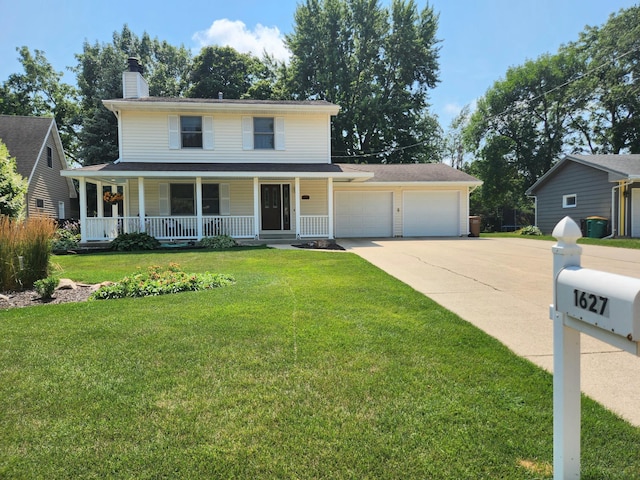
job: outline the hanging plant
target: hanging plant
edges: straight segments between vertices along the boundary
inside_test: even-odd
[[[124,196],[120,193],[113,193],[109,191],[105,191],[103,197],[104,202],[112,204],[114,204],[122,200]]]

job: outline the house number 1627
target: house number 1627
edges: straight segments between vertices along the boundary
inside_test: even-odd
[[[608,316],[607,306],[609,298],[589,293],[576,289],[574,289],[574,305],[577,307],[599,315]]]

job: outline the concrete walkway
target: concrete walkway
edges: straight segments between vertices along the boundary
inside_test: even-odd
[[[440,304],[499,340],[516,353],[549,371],[553,370],[553,343],[552,322],[549,318],[549,306],[552,301],[552,242],[524,239],[502,238],[462,238],[458,239],[397,239],[381,241],[342,239],[337,242],[349,251],[357,254]],[[635,425],[640,427],[640,358],[582,334],[581,383],[583,392]],[[584,245],[581,266],[640,278],[640,250],[632,250]]]

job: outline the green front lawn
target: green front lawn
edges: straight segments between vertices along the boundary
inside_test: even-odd
[[[229,273],[235,277],[236,285],[212,290],[154,297],[32,307],[0,312],[0,478],[195,478],[520,479],[552,478],[552,375],[513,355],[507,348],[450,312],[351,253],[263,250],[88,255],[53,257],[64,276],[87,282],[118,279],[136,268],[178,262],[185,272]],[[582,479],[640,479],[640,431],[585,397],[583,401]]]
[[[605,246],[621,248],[640,249],[640,239],[636,238],[613,238],[609,239],[587,238],[582,238],[578,240],[578,244],[583,244]],[[540,240],[555,241],[557,240],[550,235],[538,236],[522,235],[517,232],[498,232],[496,233],[481,233],[481,238],[516,238]]]

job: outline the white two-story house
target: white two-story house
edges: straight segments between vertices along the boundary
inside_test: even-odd
[[[79,183],[82,242],[111,240],[121,232],[146,232],[161,240],[195,240],[208,236],[226,234],[239,239],[422,236],[458,236],[468,234],[468,199],[470,190],[481,184],[477,179],[443,164],[373,165],[332,164],[330,150],[331,118],[339,112],[339,107],[326,101],[269,101],[214,99],[158,98],[149,96],[147,84],[135,59],[130,59],[129,71],[123,73],[123,98],[102,101],[118,118],[119,158],[116,162],[65,171],[61,175],[77,179]]]

